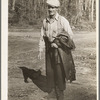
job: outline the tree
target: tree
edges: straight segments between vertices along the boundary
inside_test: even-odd
[[[22,23],[22,25],[24,21],[27,24],[31,22],[32,24],[32,22],[35,23],[33,22],[38,21],[42,22],[42,21],[47,14],[45,13],[47,13],[46,6],[47,8],[46,4],[46,0],[9,0],[9,12],[11,16],[12,13],[10,11],[12,10],[16,13],[15,15],[19,16],[19,23]],[[92,22],[96,19],[94,19],[96,7],[95,4],[96,0],[59,0],[61,5],[60,10],[61,8],[60,12],[62,16],[63,15],[68,19],[71,24],[77,24],[82,21],[85,20],[83,21],[88,21]]]
[[[12,9],[14,12],[15,8],[15,4],[16,0],[13,0],[12,5]]]
[[[91,16],[91,20],[93,23],[94,19],[94,0],[92,0],[92,7]]]

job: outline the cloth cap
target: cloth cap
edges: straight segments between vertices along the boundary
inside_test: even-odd
[[[58,7],[60,6],[60,4],[59,0],[47,0],[46,3],[51,6]]]

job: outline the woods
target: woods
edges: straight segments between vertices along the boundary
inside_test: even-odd
[[[47,8],[46,4],[46,0],[9,0],[8,2],[9,16],[8,14],[9,20],[8,19],[9,23],[9,26],[20,25],[22,26],[27,25],[40,25],[42,24],[42,20],[46,17],[47,13],[46,6]],[[81,28],[86,26],[86,28],[88,24],[90,28],[95,26],[92,25],[94,25],[96,18],[96,0],[60,0],[61,7],[60,8],[59,13],[64,16],[69,20],[70,24],[76,28],[81,26]]]

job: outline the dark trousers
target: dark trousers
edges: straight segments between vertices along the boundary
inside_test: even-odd
[[[63,100],[64,96],[64,93],[63,92],[65,88],[65,78],[62,68],[61,64],[56,64],[56,66],[54,66],[54,87],[49,94],[51,97],[50,97],[51,99],[53,94],[54,95],[55,93],[57,100]],[[51,100],[50,98],[49,100]]]
[[[64,99],[64,95],[63,90],[60,90],[56,85],[55,90],[57,100],[63,100]]]
[[[64,94],[63,90],[60,90],[59,87],[56,86],[55,89],[51,89],[53,90],[49,93],[48,98],[48,100],[53,100],[53,98],[57,98],[57,100],[63,100],[64,98]]]
[[[63,66],[61,60],[59,56],[58,51],[57,49],[51,48],[48,56],[50,56],[48,57],[47,58],[51,57],[50,58],[50,62],[49,59],[48,60],[47,66],[48,64],[47,69],[48,67],[47,72],[48,70],[47,74],[48,76],[48,72],[50,76],[49,76],[48,80],[49,84],[48,82],[49,86],[47,87],[51,87],[49,95],[55,94],[57,99],[58,100],[63,100],[64,96],[63,90],[64,91],[66,87],[65,80],[65,74]],[[48,99],[51,100],[53,99]],[[50,84],[51,83],[53,84]],[[54,92],[56,93],[53,93]]]

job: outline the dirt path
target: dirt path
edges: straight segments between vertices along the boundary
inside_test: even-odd
[[[39,32],[9,32],[9,36],[8,51],[8,86],[8,99],[11,100],[46,100],[47,92],[43,92],[46,90],[45,87],[45,75],[44,54],[42,60],[40,61],[37,60],[38,50]],[[76,67],[76,70],[77,80],[71,84],[68,82],[66,83],[66,87],[64,100],[96,100],[96,94],[97,96],[96,89],[96,33],[94,32],[75,32],[74,40],[76,45],[76,49],[77,50],[73,51],[73,55]],[[41,69],[42,73],[42,75],[39,80],[40,81],[33,81],[30,79],[28,79],[29,83],[25,83],[23,77],[22,70],[19,68],[20,66],[27,67],[27,68],[36,70]]]

